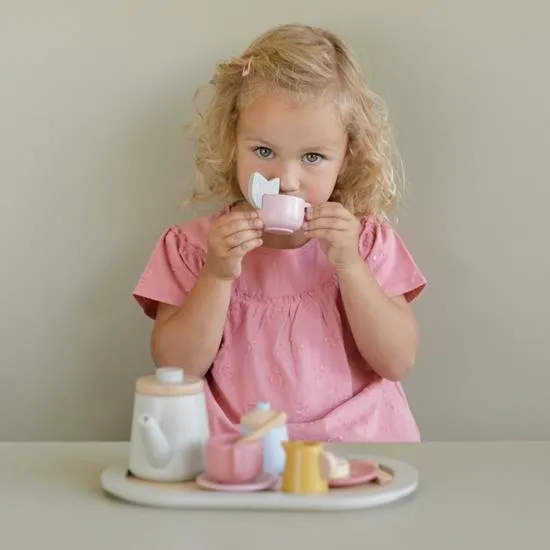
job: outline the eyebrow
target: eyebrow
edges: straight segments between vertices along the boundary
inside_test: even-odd
[[[259,142],[271,148],[275,148],[271,143],[264,139],[257,137],[251,136],[247,136],[246,138],[245,136],[245,141],[249,141],[250,142],[254,141],[255,142]]]

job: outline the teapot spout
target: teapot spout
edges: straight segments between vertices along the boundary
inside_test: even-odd
[[[145,455],[150,465],[155,468],[163,468],[167,466],[173,455],[173,450],[158,423],[151,415],[145,414],[141,414],[137,421],[142,442],[144,447]]]

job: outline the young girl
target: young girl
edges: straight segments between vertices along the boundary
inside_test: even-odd
[[[156,246],[133,294],[145,312],[154,322],[150,349],[156,366],[179,366],[189,375],[204,377],[211,433],[238,431],[239,419],[260,401],[268,401],[273,409],[286,412],[290,438],[321,441],[419,441],[419,432],[400,382],[414,365],[418,339],[417,326],[409,305],[427,283],[399,237],[386,220],[396,198],[390,135],[383,109],[363,81],[359,65],[347,46],[331,32],[306,26],[286,25],[263,34],[240,56],[219,65],[211,83],[213,97],[197,123],[198,133],[196,163],[198,173],[211,199],[231,199],[223,210],[167,229]],[[280,193],[298,196],[310,203],[303,228],[289,236],[266,233],[248,195],[249,176],[255,172],[280,180]]]

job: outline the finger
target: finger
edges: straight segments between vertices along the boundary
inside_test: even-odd
[[[249,230],[247,231],[243,231],[227,236],[223,241],[223,245],[225,249],[229,252],[238,247],[244,243],[248,241],[257,239],[262,237],[262,230]]]
[[[243,221],[248,220],[258,219],[259,217],[257,211],[248,211],[246,212],[230,212],[220,217],[214,221],[213,225],[213,229],[219,229],[239,220]]]
[[[260,237],[255,237],[242,242],[238,245],[233,248],[229,251],[229,255],[234,256],[244,256],[248,252],[256,248],[260,247],[263,243],[263,239]]]
[[[321,217],[333,217],[345,219],[352,217],[351,213],[343,207],[340,203],[334,202],[330,202],[307,208],[306,213],[306,219],[315,219]]]
[[[335,231],[343,231],[350,230],[350,224],[349,220],[335,217],[324,217],[320,218],[315,218],[304,223],[303,227],[304,231],[308,232],[309,231],[323,229]]]
[[[317,229],[309,230],[305,231],[305,233],[308,238],[315,238],[325,240],[333,245],[339,243],[337,242],[342,242],[342,238],[345,234],[340,231],[328,228],[321,228]]]
[[[218,221],[228,221],[242,219],[253,219],[259,217],[259,213],[255,210],[250,210],[246,211],[232,211],[218,218]]]
[[[218,232],[219,237],[223,239],[227,237],[238,233],[244,231],[259,229],[263,228],[263,222],[258,218],[247,218],[245,219],[240,219],[230,220],[226,223],[219,227]]]

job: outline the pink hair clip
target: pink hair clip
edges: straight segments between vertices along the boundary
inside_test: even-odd
[[[251,65],[252,59],[253,58],[249,57],[246,64],[243,68],[242,72],[242,76],[246,76],[249,75],[251,69]]]

